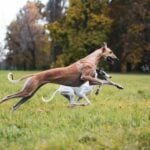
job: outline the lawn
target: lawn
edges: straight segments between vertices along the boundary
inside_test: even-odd
[[[18,99],[11,100],[0,105],[0,149],[3,150],[43,150],[86,150],[103,150],[107,149],[120,150],[150,150],[150,75],[126,74],[112,74],[112,80],[124,86],[124,90],[119,90],[114,87],[107,86],[103,87],[102,91],[97,97],[94,93],[89,96],[92,103],[90,106],[69,108],[67,100],[58,94],[53,101],[46,103],[42,102],[41,97],[44,96],[49,96],[57,89],[58,85],[50,84],[44,86],[27,102],[19,108],[16,112],[12,113],[11,108],[18,100]],[[0,71],[0,99],[7,95],[15,92],[21,89],[23,82],[14,85],[7,80],[8,71]],[[25,74],[29,74],[33,72],[13,71],[17,79]]]

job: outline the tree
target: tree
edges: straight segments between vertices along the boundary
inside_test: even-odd
[[[68,0],[49,0],[46,6],[46,8],[45,13],[44,13],[49,24],[54,23],[54,22],[59,20],[62,19],[65,13],[66,7]],[[50,54],[50,58],[51,62],[57,61],[56,60],[56,56],[60,50],[60,47],[57,47],[57,45],[55,45],[55,43],[51,41],[50,44],[51,42]]]
[[[67,2],[67,0],[49,0],[46,6],[46,9],[45,14],[47,19],[49,23],[51,23],[60,19],[63,17],[65,11],[63,10],[65,10],[65,6]]]
[[[6,40],[7,42],[6,47],[8,47],[9,51],[7,58],[8,62],[11,62],[12,65],[18,69],[34,69],[46,67],[47,69],[49,66],[49,48],[48,35],[46,35],[44,27],[38,22],[42,21],[41,8],[42,10],[43,6],[40,2],[32,2],[28,1],[26,5],[21,9],[17,16],[16,20],[12,21],[10,25],[8,26],[7,31]]]
[[[113,20],[112,31],[110,39],[110,42],[114,50],[116,48],[116,52],[121,59],[121,66],[119,66],[119,70],[126,71],[131,71],[137,69],[137,65],[143,61],[142,59],[144,54],[150,53],[150,38],[149,40],[148,36],[150,33],[149,23],[149,19],[150,13],[149,15],[150,4],[148,0],[142,0],[144,1],[136,0],[125,0],[127,1],[121,0],[112,0],[112,1],[110,5],[111,12],[110,10],[110,15]]]
[[[3,47],[1,43],[0,44],[0,63],[2,61],[5,55]]]
[[[55,66],[65,66],[83,57],[97,48],[99,48],[103,42],[107,40],[107,37],[110,31],[110,28],[112,21],[108,16],[108,11],[107,7],[108,1],[104,0],[99,1],[99,0],[92,1],[90,0],[70,0],[69,7],[66,12],[66,14],[61,20],[53,22],[54,23],[49,24],[48,29],[50,30],[50,34],[53,42],[57,48],[57,50],[60,49],[56,53],[57,60],[54,63]]]

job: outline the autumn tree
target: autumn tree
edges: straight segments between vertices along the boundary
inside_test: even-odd
[[[32,2],[28,1],[26,5],[20,10],[17,16],[16,20],[12,21],[10,25],[9,25],[7,29],[6,42],[7,42],[6,47],[8,47],[9,51],[8,55],[7,56],[7,61],[12,64],[12,65],[18,69],[31,69],[44,68],[48,68],[49,66],[49,48],[48,35],[46,35],[44,28],[40,23],[42,22],[42,18],[41,11],[43,7],[43,5],[39,2]]]
[[[121,67],[120,65],[118,69],[124,71],[128,71],[137,70],[137,68],[138,64],[142,62],[144,57],[144,55],[150,55],[150,37],[149,39],[150,31],[150,23],[149,25],[150,13],[149,11],[150,7],[150,2],[147,0],[124,0],[112,0],[110,4],[110,15],[113,20],[112,31],[110,39],[110,42],[114,50],[116,48],[116,52],[121,59]]]
[[[54,23],[56,21],[58,21],[63,18],[63,17],[65,13],[66,7],[68,0],[49,0],[46,6],[45,13],[44,13],[47,20],[49,24]],[[51,42],[50,46],[51,44],[50,51],[50,58],[51,62],[57,61],[56,60],[56,56],[60,50],[59,46],[58,48],[57,45],[54,43],[56,42],[51,41],[50,44]]]
[[[50,35],[52,39],[52,42],[56,45],[54,46],[58,48],[56,53],[57,59],[54,63],[55,66],[65,66],[85,56],[97,48],[101,47],[101,43],[105,41],[107,41],[107,37],[110,31],[110,28],[112,21],[108,16],[108,11],[107,7],[108,1],[104,0],[98,1],[100,0],[91,1],[93,0],[70,0],[69,3],[69,7],[66,12],[66,14],[61,20],[53,22],[54,23],[49,24],[48,28],[50,31]]]

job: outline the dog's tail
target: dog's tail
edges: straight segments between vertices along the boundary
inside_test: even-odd
[[[42,101],[44,102],[48,102],[52,101],[54,97],[58,91],[57,89],[49,99],[45,99],[42,95]]]
[[[34,75],[29,75],[21,78],[17,80],[12,79],[14,78],[12,73],[10,73],[12,72],[8,73],[7,77],[10,82],[13,83],[19,83],[19,82],[32,76]]]

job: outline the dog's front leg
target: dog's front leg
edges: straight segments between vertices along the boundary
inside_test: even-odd
[[[78,106],[82,106],[83,104],[76,102],[75,103],[74,96],[74,91],[73,93],[70,91],[66,92],[62,93],[64,94],[60,93],[69,100],[69,106],[71,107]]]
[[[124,88],[120,85],[116,83],[111,81],[103,80],[103,85],[111,85],[117,87],[118,89],[122,89]]]
[[[89,105],[92,103],[90,101],[85,94],[83,94],[83,98],[87,101],[84,103],[84,106]]]
[[[97,89],[96,90],[95,94],[98,95],[99,93],[102,89],[102,85],[99,85]]]
[[[69,104],[71,108],[72,107],[75,105],[74,95],[74,91],[73,93],[71,86],[70,89],[67,91],[63,91],[63,90],[60,92],[61,94],[62,95],[69,100]]]
[[[87,75],[82,75],[81,78],[81,80],[85,81],[89,81],[89,84],[92,85],[102,85],[102,82],[99,80],[90,76],[91,75],[85,76]]]
[[[82,97],[86,102],[81,104],[83,106],[85,106],[91,104],[91,103],[87,96],[85,95],[87,94],[85,90],[83,89],[82,89],[83,88],[85,87],[83,87],[81,88],[81,91],[76,94],[79,96],[78,102]]]

